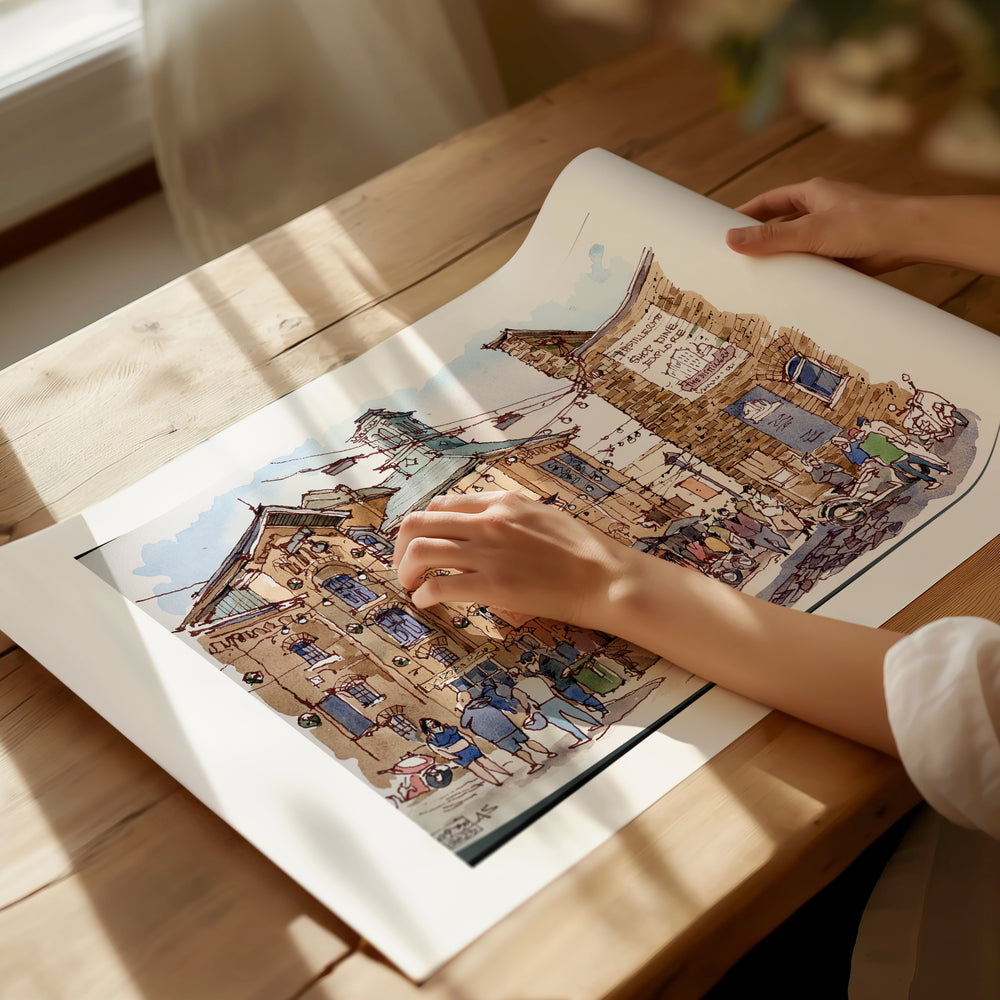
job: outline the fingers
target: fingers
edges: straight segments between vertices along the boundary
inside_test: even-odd
[[[433,497],[425,508],[429,511],[445,511],[467,513],[480,513],[489,508],[504,493],[498,492],[485,492],[481,494],[446,494]]]
[[[797,216],[808,210],[808,197],[809,189],[805,183],[779,187],[758,195],[738,207],[736,211],[749,216],[762,222],[784,216]]]
[[[477,593],[477,588],[482,586],[478,573],[470,571],[458,574],[428,577],[411,595],[411,602],[418,608],[427,608],[439,603],[471,603],[481,600]]]
[[[489,580],[494,587],[497,582],[496,566],[490,563],[497,558],[497,552],[511,550],[519,535],[532,535],[536,513],[549,510],[516,493],[494,492],[474,495],[460,494],[435,497],[425,510],[412,512],[404,518],[395,545],[393,560],[401,584],[412,592],[411,599],[417,607],[426,607],[439,602],[477,600],[488,603],[490,595],[478,593]],[[427,576],[428,571],[437,569],[458,570],[456,574]]]
[[[727,234],[726,240],[731,249],[747,255],[759,256],[782,252],[814,252],[818,249],[816,241],[817,220],[815,216],[804,216],[787,221],[765,222],[763,225],[732,229]]]
[[[474,569],[474,552],[467,544],[446,538],[417,537],[408,544],[397,567],[397,573],[401,584],[408,590],[414,590],[419,584],[424,574],[433,569],[449,569],[467,572]]]
[[[411,542],[417,538],[444,538],[459,542],[468,540],[471,526],[471,520],[468,514],[445,511],[425,511],[413,511],[404,518],[396,539],[393,556],[393,566],[398,569]]]
[[[483,527],[478,516],[497,508],[516,508],[521,504],[533,503],[517,494],[500,491],[481,494],[450,494],[434,497],[423,511],[413,511],[404,518],[394,548],[393,565],[398,568],[409,544],[417,537],[429,537],[450,538],[457,541],[469,541],[475,532]]]

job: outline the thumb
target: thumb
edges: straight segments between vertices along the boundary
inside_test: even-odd
[[[728,230],[726,240],[730,248],[741,253],[754,256],[793,251],[814,252],[816,244],[815,233],[815,217],[807,215],[797,219],[785,221],[771,221],[758,225]]]

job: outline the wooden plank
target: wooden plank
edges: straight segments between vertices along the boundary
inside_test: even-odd
[[[83,855],[109,831],[173,793],[177,786],[163,771],[152,765],[21,650],[0,658],[0,716],[3,720],[3,744],[0,753],[0,784],[3,788],[5,835],[0,842],[0,862],[6,875],[0,888],[0,907],[7,907],[45,885],[66,877],[72,870],[71,857]]]
[[[542,909],[537,931],[550,943],[545,956],[559,955],[558,967],[571,971],[571,981],[558,977],[546,978],[553,963],[535,965],[508,978],[483,946],[481,964],[475,963],[475,945],[419,991],[401,982],[373,956],[359,953],[348,959],[305,996],[361,997],[373,988],[385,997],[445,996],[462,984],[474,983],[477,998],[521,994],[529,983],[533,994],[580,997],[604,996],[609,988],[632,997],[637,980],[626,989],[600,977],[609,964],[615,966],[611,981],[623,971],[618,959],[635,943],[631,931],[650,927],[645,913],[638,919],[632,908],[637,899],[629,893],[629,941],[603,940],[607,925],[585,930],[583,924],[602,911],[604,899],[588,897],[587,907],[566,905],[561,910],[540,898],[531,902]],[[824,172],[893,189],[932,192],[995,192],[995,185],[941,176],[921,165],[915,151],[901,155],[897,149],[854,147],[844,154],[845,144],[818,131],[752,168],[720,192],[722,200],[732,205],[767,187]],[[670,996],[697,996],[720,973],[719,955],[690,956],[690,962],[682,971],[671,970],[663,955],[651,959],[647,953],[634,965],[654,996],[670,981]],[[780,890],[773,871],[760,876],[768,888],[752,899],[761,920],[754,931],[735,922],[733,929],[745,948],[805,898],[789,905],[805,882],[819,886],[835,873],[831,867],[822,873],[797,871]],[[888,281],[935,303],[957,296],[974,276],[955,268],[917,267],[895,274]],[[916,799],[897,768],[874,790],[873,799],[884,796],[892,800],[897,815]],[[892,627],[913,627],[942,613],[941,604],[934,593],[892,620]],[[592,862],[600,872],[591,885],[597,895],[615,879],[607,865],[595,857],[583,862],[572,880],[577,883],[586,878],[584,869]],[[499,952],[514,955],[525,926],[523,912],[510,922],[516,927]],[[650,810],[648,816],[663,808],[665,822],[682,809],[673,792]],[[669,887],[654,883],[657,897],[670,900],[672,916],[678,911]],[[652,936],[662,943],[678,930],[656,924]],[[588,942],[602,941],[600,948],[566,942],[575,935]],[[991,613],[990,601],[980,601],[971,613]],[[628,829],[606,847],[610,851],[629,836]],[[804,756],[815,766],[820,755],[812,748]],[[723,817],[715,817],[699,829],[714,829]],[[865,843],[870,829],[857,839],[858,849]],[[877,814],[886,806],[866,803]],[[954,603],[961,605],[965,598],[952,594]],[[499,934],[491,936],[491,947],[496,948]],[[566,932],[553,941],[556,928]]]
[[[598,143],[731,204],[772,184],[822,171],[898,187],[882,178],[935,188],[921,161],[841,143],[790,113],[761,133],[735,132],[733,112],[718,108],[714,76],[700,61],[666,46],[591,74],[429,153],[135,304],[0,376],[0,529],[20,534],[73,513],[125,485],[232,421],[349,358],[492,273],[515,250],[556,173],[573,154]],[[40,807],[15,806],[18,835],[3,870],[19,872],[0,934],[15,945],[0,980],[76,997],[75,976],[100,977],[94,996],[183,995],[248,996],[263,982],[274,996],[294,994],[336,961],[307,996],[411,997],[419,992],[374,955],[349,952],[356,939],[37,667],[17,652],[0,658],[0,698],[11,697],[2,730],[4,783]],[[620,989],[651,994],[669,980],[673,996],[695,996],[731,961],[824,882],[913,799],[897,765],[866,750],[774,715],[465,953],[418,993],[422,996],[602,996]],[[955,308],[986,309],[983,290],[959,291],[969,276],[938,269],[901,275],[902,281]],[[52,958],[43,949],[54,926],[81,941],[56,961],[53,981],[36,980]],[[287,943],[306,926],[309,945]],[[30,730],[38,717],[47,719],[36,739]]]
[[[507,259],[495,251],[503,236],[532,216],[560,167],[581,149],[599,142],[683,183],[710,191],[731,204],[788,174],[804,177],[842,145],[795,115],[785,115],[759,134],[738,131],[734,113],[714,107],[714,81],[681,58],[665,82],[662,65],[676,54],[658,47],[640,59],[609,68],[590,83],[597,96],[592,99],[580,80],[426,154],[146,298],[0,376],[4,399],[0,427],[10,440],[0,451],[0,530],[19,535],[74,512],[130,482],[214,432],[377,342],[419,316],[399,308],[395,297],[424,281],[423,312],[447,301],[464,286],[448,271],[471,255],[489,265],[474,272],[478,280]],[[923,273],[903,280],[933,299],[954,293],[959,279],[945,278],[937,268],[931,281]],[[682,77],[693,81],[681,115],[664,85]],[[468,162],[483,164],[482,175],[469,183]],[[894,162],[887,154],[871,167],[876,173]],[[321,349],[299,349],[319,332]],[[219,394],[221,372],[225,372],[226,397]],[[777,145],[785,154],[765,157]],[[504,197],[483,196],[500,189]],[[127,341],[115,332],[128,329]]]
[[[12,996],[81,997],[289,997],[355,947],[358,937],[304,892],[20,650],[0,658],[0,716],[3,720],[0,783],[4,805],[4,836],[0,840],[0,864],[4,873],[0,900],[0,981]]]

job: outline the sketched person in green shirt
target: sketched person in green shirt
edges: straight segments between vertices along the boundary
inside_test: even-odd
[[[913,442],[897,429],[882,421],[873,422],[861,416],[857,421],[857,426],[848,432],[852,447],[844,452],[857,465],[869,458],[875,458],[907,475],[923,480],[928,484],[925,488],[932,489],[939,487],[940,483],[931,475],[932,471],[947,474],[951,471],[946,462],[924,450],[913,450]]]

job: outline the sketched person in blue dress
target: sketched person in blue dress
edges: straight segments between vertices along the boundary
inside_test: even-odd
[[[502,784],[497,775],[511,776],[511,773],[485,756],[472,742],[463,736],[455,726],[445,726],[438,720],[431,718],[421,718],[420,723],[421,730],[427,737],[426,742],[431,751],[441,757],[466,768],[474,775],[485,781],[495,785]]]

